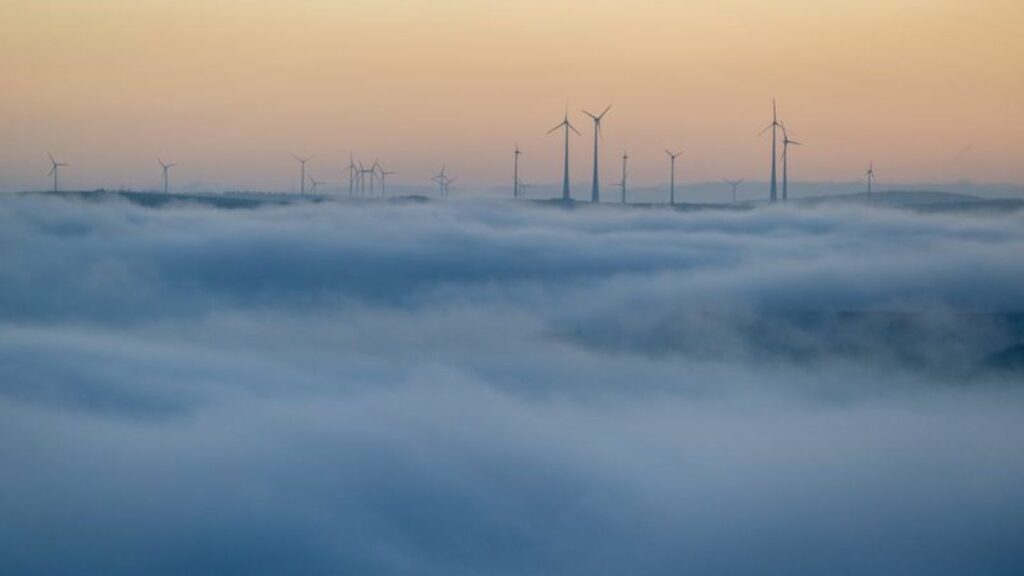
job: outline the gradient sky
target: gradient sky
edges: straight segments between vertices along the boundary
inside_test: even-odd
[[[795,177],[802,180],[856,180],[873,158],[883,182],[960,181],[1024,183],[1024,34],[1024,2],[1017,0],[297,0],[5,0],[0,6],[0,190],[45,187],[48,150],[72,165],[65,173],[67,187],[156,187],[159,178],[156,157],[181,163],[177,181],[218,187],[292,190],[298,186],[289,153],[318,154],[310,169],[319,179],[339,182],[350,149],[369,161],[378,156],[399,173],[394,182],[423,183],[445,161],[470,185],[503,184],[510,178],[511,145],[517,138],[525,151],[523,177],[535,183],[559,179],[559,138],[544,133],[559,120],[566,102],[585,137],[575,139],[574,181],[589,179],[589,128],[579,110],[615,104],[606,122],[605,181],[618,177],[617,155],[629,145],[635,183],[658,183],[666,178],[665,147],[685,149],[680,179],[689,182],[732,177],[767,178],[767,139],[757,139],[776,95],[784,119],[806,145],[794,159]]]

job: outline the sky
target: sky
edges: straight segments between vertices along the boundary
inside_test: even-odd
[[[116,200],[91,202],[40,195],[0,196],[0,568],[4,575],[128,574],[407,574],[429,576],[548,574],[1022,574],[1024,519],[1024,390],[1020,387],[1024,337],[1024,213],[930,215],[862,206],[691,212],[464,200],[420,203],[303,203],[253,210],[220,210],[180,204],[152,210]]]
[[[634,182],[651,185],[667,180],[666,147],[686,151],[679,177],[683,183],[734,178],[767,179],[768,139],[757,134],[768,121],[772,97],[778,98],[782,118],[805,145],[793,157],[794,180],[852,181],[874,160],[880,180],[895,183],[960,181],[1024,183],[1020,152],[1024,134],[1024,4],[1016,0],[627,0],[248,0],[4,0],[0,8],[0,191],[46,187],[47,152],[72,165],[63,172],[68,188],[155,188],[160,181],[156,158],[179,163],[177,182],[198,187],[294,191],[298,187],[291,153],[319,155],[310,166],[317,179],[339,183],[350,151],[369,162],[378,157],[397,173],[394,183],[424,183],[446,162],[468,186],[491,186],[510,182],[512,142],[524,147],[523,177],[533,183],[560,179],[560,139],[544,133],[561,120],[566,105],[584,136],[574,140],[573,181],[589,180],[591,128],[580,111],[615,105],[605,123],[603,179],[618,180],[618,156],[626,146],[632,153]]]

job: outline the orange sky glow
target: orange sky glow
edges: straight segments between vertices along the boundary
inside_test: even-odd
[[[290,153],[318,154],[310,169],[322,180],[340,182],[350,150],[366,160],[379,157],[397,172],[395,183],[423,183],[446,161],[468,185],[493,186],[508,181],[513,140],[522,145],[524,178],[534,182],[555,182],[560,176],[560,140],[544,133],[559,121],[566,105],[584,137],[574,139],[574,180],[588,180],[591,128],[580,111],[615,104],[605,123],[605,179],[617,177],[617,157],[628,145],[637,185],[665,181],[664,147],[685,150],[682,182],[715,181],[724,177],[767,178],[767,139],[756,135],[769,120],[771,98],[778,97],[782,118],[806,145],[793,160],[796,180],[856,180],[871,159],[890,182],[1024,182],[1024,3],[1019,0],[298,0],[5,0],[0,6],[0,190],[44,187],[48,150],[73,166],[66,171],[67,187],[154,187],[157,156],[181,164],[180,179],[217,188],[289,190],[296,187]]]

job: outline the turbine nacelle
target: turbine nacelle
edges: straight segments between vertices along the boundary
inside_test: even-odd
[[[566,130],[570,130],[578,135],[582,135],[571,123],[566,115],[564,121],[560,123],[547,132],[548,135],[559,130],[560,129],[565,128]]]
[[[596,133],[602,135],[601,123],[606,114],[611,110],[612,106],[611,104],[604,109],[604,111],[597,115],[591,113],[583,109],[583,113],[594,121]]]

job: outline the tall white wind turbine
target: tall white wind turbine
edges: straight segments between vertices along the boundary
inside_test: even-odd
[[[773,98],[772,117],[772,123],[761,132],[762,135],[770,130],[772,135],[772,157],[771,166],[770,201],[773,203],[777,202],[778,196],[777,173],[777,131],[782,125],[778,120],[776,100]]]
[[[548,131],[548,135],[560,129],[564,129],[564,157],[563,178],[562,197],[563,201],[569,201],[571,198],[570,186],[569,139],[569,134],[570,130],[578,135],[581,135],[577,129],[569,122],[567,110],[563,121]]]
[[[599,160],[599,141],[601,137],[601,123],[604,117],[610,110],[613,106],[609,105],[604,111],[597,115],[591,113],[584,110],[584,114],[591,118],[594,123],[594,146],[592,186],[592,196],[591,201],[595,203],[600,202]]]

